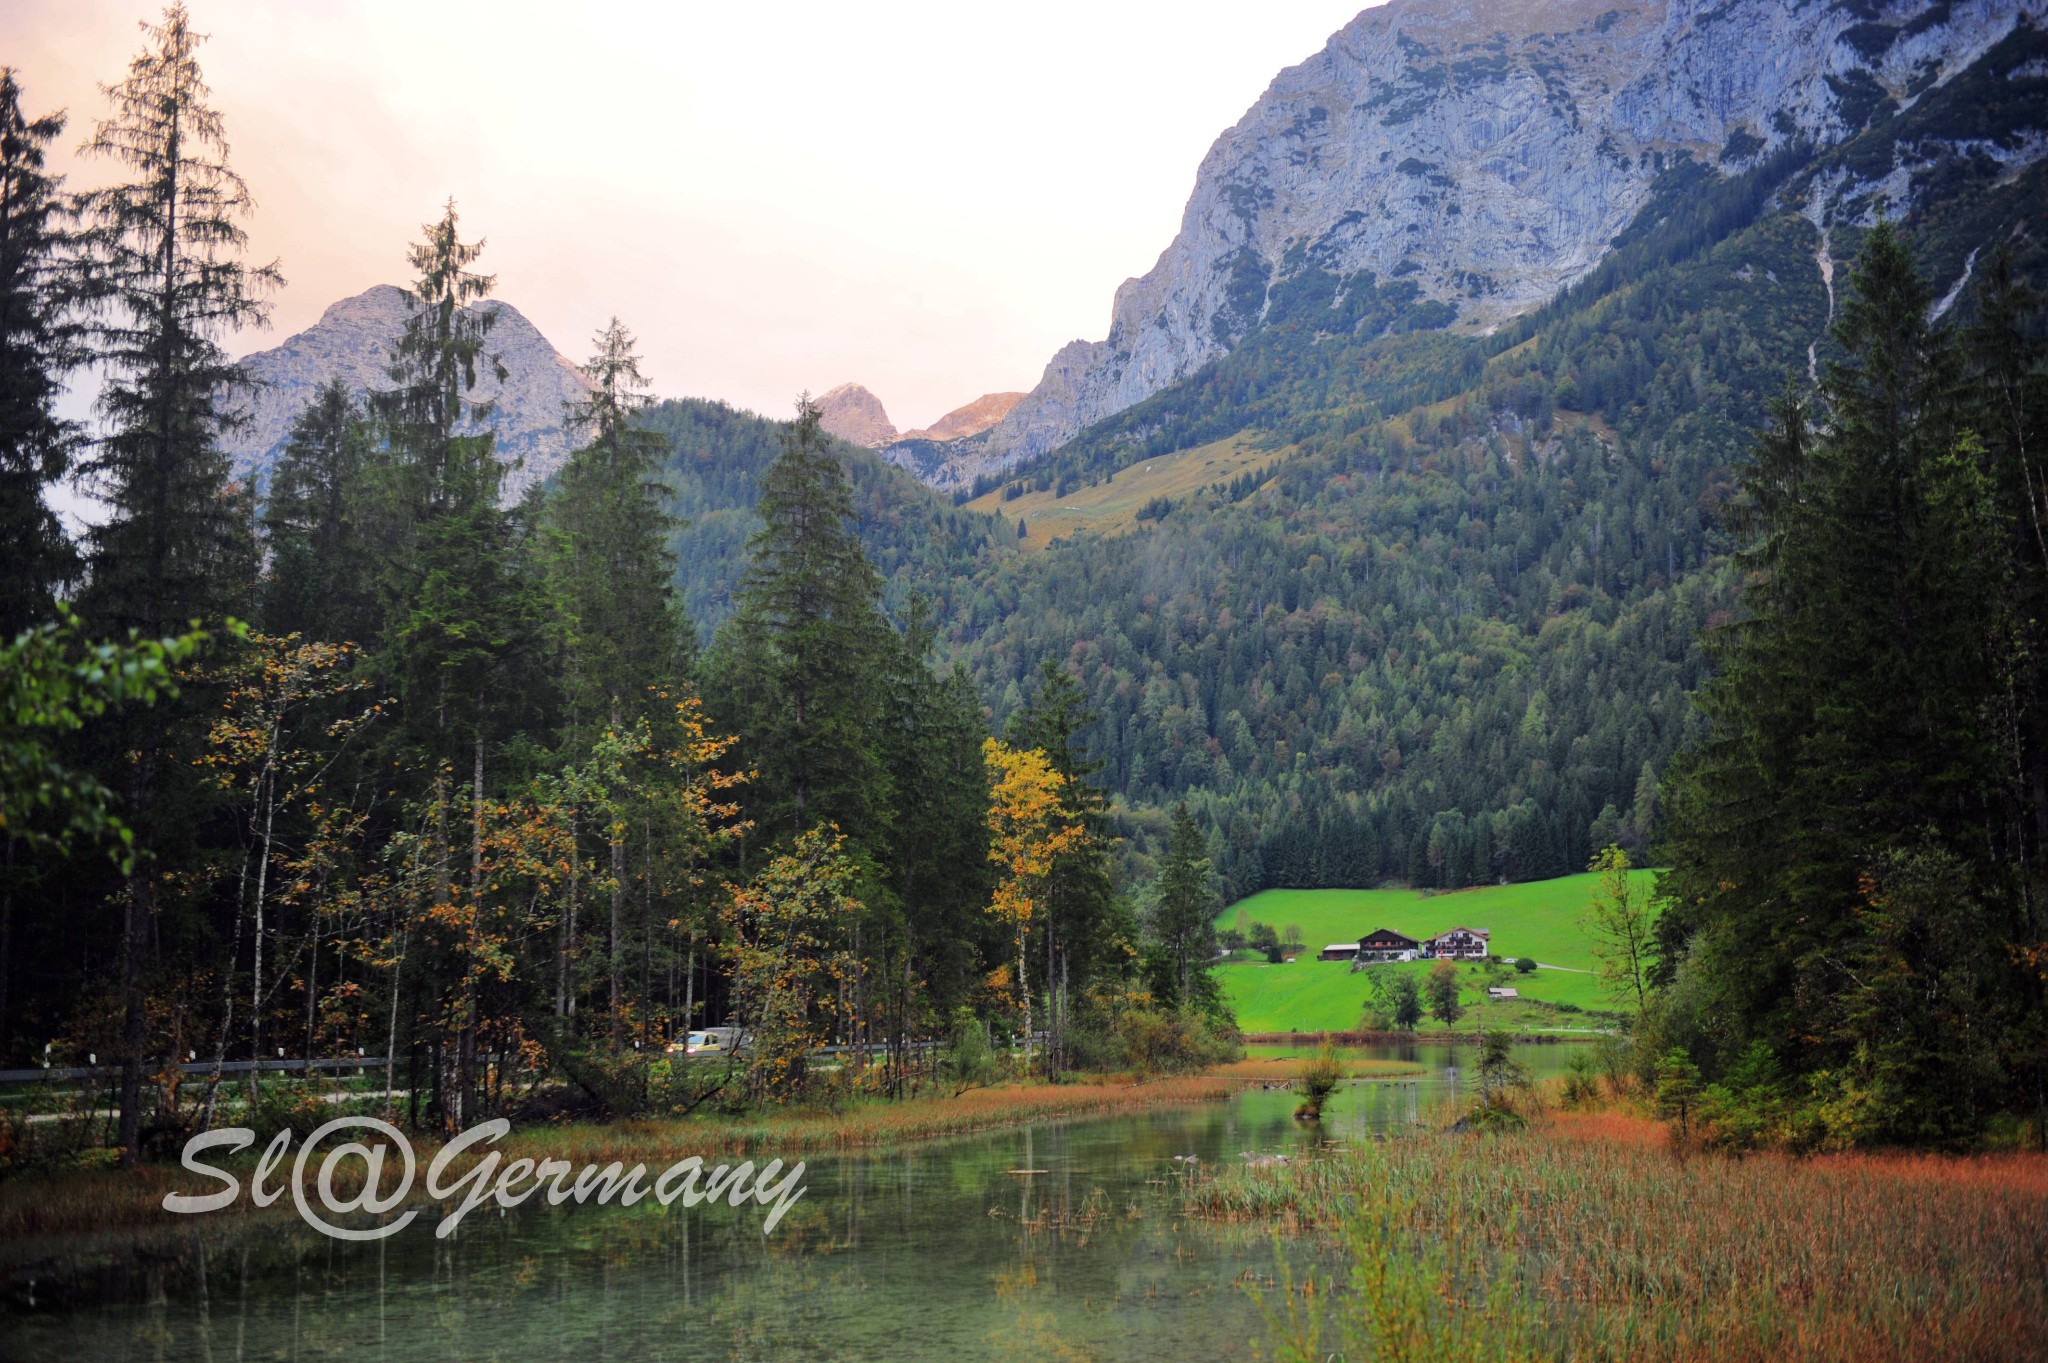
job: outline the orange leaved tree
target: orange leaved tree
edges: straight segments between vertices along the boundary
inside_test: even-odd
[[[991,839],[989,858],[999,866],[1001,877],[991,899],[990,911],[1012,930],[1016,949],[1016,971],[1012,984],[1021,1009],[1027,1067],[1029,1062],[1032,1030],[1031,1000],[1026,969],[1026,946],[1032,925],[1044,907],[1046,883],[1056,858],[1078,845],[1085,835],[1083,826],[1070,818],[1063,801],[1067,779],[1037,749],[1019,750],[991,737],[983,746],[992,790],[988,818]]]

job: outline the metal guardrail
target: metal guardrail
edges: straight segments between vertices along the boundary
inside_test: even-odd
[[[389,1063],[385,1057],[356,1057],[352,1058],[302,1059],[228,1060],[220,1062],[217,1068],[223,1074],[245,1074],[254,1069],[266,1072],[299,1072],[383,1068]],[[23,1069],[0,1070],[0,1085],[117,1077],[123,1068],[119,1064],[76,1067],[39,1067]],[[845,1055],[863,1049],[869,1054],[884,1054],[889,1047],[881,1044],[872,1044],[864,1048],[842,1045],[830,1045],[818,1048],[816,1055]],[[211,1075],[216,1069],[215,1062],[189,1062],[179,1067],[185,1075]],[[907,1043],[909,1050],[925,1050],[940,1046],[941,1042],[927,1040]],[[145,1072],[152,1075],[161,1071],[153,1062],[145,1062]]]
[[[358,1057],[342,1059],[304,1059],[228,1060],[220,1062],[218,1069],[223,1073],[247,1073],[252,1070],[294,1072],[385,1067],[388,1062],[384,1057]],[[0,1070],[0,1083],[31,1083],[49,1080],[83,1079],[118,1076],[123,1068],[119,1064],[79,1067],[40,1067],[25,1069]],[[216,1070],[215,1062],[184,1063],[180,1068],[186,1075],[208,1075]],[[145,1062],[145,1073],[161,1072],[149,1062]]]

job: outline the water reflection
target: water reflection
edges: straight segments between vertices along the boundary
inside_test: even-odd
[[[1352,1141],[1423,1119],[1431,1104],[1463,1087],[1470,1049],[1428,1046],[1360,1052],[1425,1065],[1422,1077],[1346,1084],[1330,1101],[1319,1130],[1294,1123],[1291,1093],[1254,1090],[1215,1105],[1005,1130],[882,1154],[811,1158],[806,1193],[772,1238],[761,1235],[759,1209],[539,1207],[468,1219],[452,1241],[437,1241],[425,1226],[376,1243],[347,1244],[283,1225],[230,1239],[205,1233],[140,1247],[113,1264],[71,1264],[56,1281],[12,1283],[0,1322],[6,1358],[174,1360],[688,1360],[945,1358],[955,1363],[1012,1358],[1161,1360],[1243,1355],[1262,1328],[1256,1308],[1235,1281],[1274,1270],[1274,1245],[1258,1236],[1180,1219],[1180,1187],[1192,1170],[1252,1153],[1300,1152],[1320,1140]],[[1519,1047],[1521,1061],[1540,1075],[1562,1068],[1567,1047]]]

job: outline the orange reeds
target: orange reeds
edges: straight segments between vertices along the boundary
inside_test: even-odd
[[[1655,1124],[1620,1112],[1555,1114],[1524,1135],[1488,1139],[1422,1131],[1291,1166],[1227,1171],[1195,1183],[1186,1204],[1194,1217],[1334,1232],[1350,1264],[1315,1332],[1278,1328],[1280,1357],[1310,1356],[1294,1346],[1340,1339],[1350,1359],[1402,1356],[1382,1327],[1392,1303],[1435,1357],[1772,1360],[1999,1359],[2048,1357],[2048,1159],[2041,1156],[1844,1155],[1823,1157],[1684,1155],[1665,1146]]]

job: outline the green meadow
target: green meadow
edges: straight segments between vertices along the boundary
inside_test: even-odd
[[[1605,1026],[1605,1020],[1584,1015],[1611,1006],[1595,975],[1592,948],[1580,922],[1598,879],[1590,873],[1545,881],[1444,892],[1412,890],[1268,890],[1232,904],[1217,917],[1218,929],[1256,922],[1301,926],[1305,950],[1297,959],[1282,965],[1239,959],[1218,967],[1217,976],[1244,1032],[1351,1030],[1357,1027],[1373,971],[1425,973],[1432,962],[1377,966],[1354,973],[1349,962],[1321,962],[1314,957],[1327,943],[1352,942],[1381,926],[1420,940],[1459,926],[1488,930],[1495,955],[1534,958],[1542,968],[1501,981],[1516,988],[1525,1001],[1488,1001],[1485,987],[1497,980],[1480,966],[1461,966],[1467,1014],[1455,1029],[1576,1030]],[[1640,870],[1631,879],[1646,888],[1655,873]],[[1442,1030],[1428,1018],[1422,1030]]]

